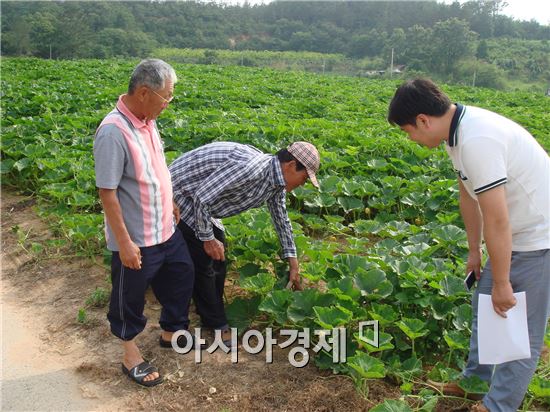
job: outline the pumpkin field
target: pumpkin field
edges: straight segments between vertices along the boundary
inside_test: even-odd
[[[238,328],[240,335],[251,328],[261,331],[271,327],[275,334],[282,329],[309,330],[313,347],[320,337],[313,331],[345,328],[347,361],[334,364],[332,354],[322,350],[309,356],[319,371],[348,376],[358,393],[368,399],[370,385],[378,378],[397,388],[400,395],[378,403],[371,411],[436,411],[443,396],[425,382],[429,380],[448,381],[458,377],[466,359],[470,338],[471,294],[463,286],[467,241],[458,206],[458,187],[455,172],[442,147],[432,151],[410,142],[402,131],[386,122],[387,106],[401,80],[371,79],[235,66],[173,64],[178,76],[173,101],[157,120],[168,164],[182,153],[212,141],[233,141],[252,145],[270,154],[297,140],[313,142],[320,151],[319,191],[309,183],[288,195],[288,208],[294,231],[304,291],[286,290],[286,263],[279,258],[280,246],[266,207],[223,220],[227,230],[229,270],[226,303],[231,326]],[[2,189],[35,198],[37,212],[50,227],[53,237],[27,243],[18,226],[10,229],[21,238],[24,247],[39,258],[59,247],[101,263],[107,276],[110,254],[105,248],[103,216],[95,183],[92,147],[97,126],[126,90],[129,76],[138,60],[45,60],[30,58],[3,58],[1,79],[2,125],[1,159]],[[528,93],[443,85],[443,89],[455,102],[487,108],[513,119],[527,129],[550,152],[550,97]],[[550,364],[542,360],[524,401],[523,410],[547,410],[550,406]],[[80,308],[73,316],[79,328],[91,327],[85,320],[95,313],[103,320],[110,287],[108,279],[92,286],[95,290],[91,296],[82,296]],[[359,334],[358,325],[364,321],[378,321],[378,346],[371,345]],[[471,377],[460,382],[468,393],[484,393],[487,389],[485,382]],[[375,338],[373,330],[367,330],[367,340]],[[546,332],[546,345],[550,346],[550,332]]]

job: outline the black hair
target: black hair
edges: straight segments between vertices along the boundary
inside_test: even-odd
[[[299,171],[304,170],[306,169],[304,165],[299,161],[285,148],[280,150],[276,153],[276,155],[278,159],[281,163],[286,163],[292,161],[296,161],[296,170]]]
[[[438,88],[431,80],[418,78],[404,83],[397,89],[390,103],[389,107],[387,120],[392,124],[401,126],[408,125],[416,126],[416,117],[421,114],[438,117],[442,116],[449,110],[451,103],[449,97]]]

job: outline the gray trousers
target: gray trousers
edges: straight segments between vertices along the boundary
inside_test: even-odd
[[[550,249],[522,252],[512,252],[510,279],[514,292],[526,291],[528,325],[530,344],[531,358],[527,359],[512,361],[497,365],[478,365],[477,318],[478,298],[479,294],[491,294],[492,286],[492,271],[490,261],[486,264],[477,288],[472,299],[473,312],[472,331],[468,361],[463,373],[466,377],[476,375],[490,384],[490,389],[483,399],[484,405],[492,412],[514,412],[520,407],[529,384],[536,369],[542,346],[548,319],[550,315]]]

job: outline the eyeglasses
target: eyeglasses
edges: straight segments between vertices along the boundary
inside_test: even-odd
[[[155,90],[151,89],[150,89],[151,91],[163,100],[165,104],[169,104],[174,98],[174,96],[171,96],[171,97],[167,99],[156,92]]]

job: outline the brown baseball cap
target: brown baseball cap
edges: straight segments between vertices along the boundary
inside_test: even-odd
[[[294,156],[294,158],[302,164],[306,169],[308,175],[311,182],[315,187],[319,188],[319,184],[316,177],[316,174],[319,169],[320,163],[320,157],[319,153],[316,148],[313,144],[306,142],[300,141],[293,143],[287,147],[287,151]]]

